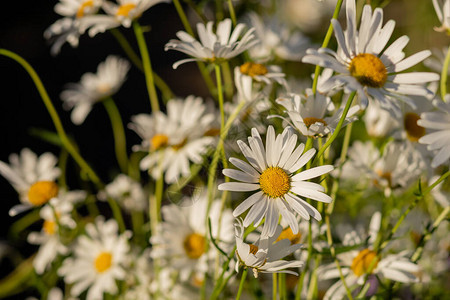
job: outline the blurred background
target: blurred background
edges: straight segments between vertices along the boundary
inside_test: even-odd
[[[76,141],[82,155],[105,181],[110,181],[111,173],[116,171],[113,141],[109,120],[102,105],[96,105],[83,124],[79,126],[73,125],[69,119],[70,113],[62,109],[59,95],[68,82],[77,82],[85,72],[96,72],[97,67],[110,53],[126,57],[111,33],[102,33],[93,38],[83,35],[77,49],[65,44],[58,56],[51,56],[49,43],[43,37],[43,31],[61,17],[52,10],[57,0],[37,1],[20,1],[2,1],[0,12],[0,47],[13,51],[27,60],[39,75],[62,120],[67,133]],[[21,66],[7,57],[0,57],[0,161],[8,162],[10,153],[18,153],[26,146],[39,155],[47,151],[59,156],[59,148],[37,137],[36,130],[55,131],[52,122],[31,79]],[[171,69],[173,62],[186,57],[182,54],[174,51],[164,52],[164,46],[182,27],[173,4],[158,4],[145,13],[140,20],[141,25],[148,26],[146,36],[154,71],[160,75],[177,95],[182,97],[192,94],[208,98],[208,92],[194,63],[185,64],[176,70]],[[380,4],[384,6],[385,20],[392,19],[396,20],[396,28],[392,39],[406,33],[411,39],[406,49],[407,55],[424,49],[441,48],[448,45],[448,37],[433,30],[433,26],[440,26],[434,11],[431,0],[393,0],[389,1],[358,1],[359,8],[365,3]],[[328,27],[331,11],[326,4],[333,0],[280,0],[287,12],[285,21],[297,27],[319,45]],[[120,110],[124,122],[128,124],[130,116],[140,113],[151,113],[143,75],[137,68],[132,67],[125,84],[114,98]],[[0,219],[4,220],[6,225],[0,226],[0,243],[7,243],[11,247],[21,249],[25,257],[35,250],[22,239],[10,240],[6,242],[9,226],[15,219],[8,216],[8,210],[18,202],[17,193],[4,178],[0,176]],[[214,20],[214,6],[222,1],[192,1],[203,7],[208,18]],[[235,1],[238,17],[261,1]],[[136,133],[127,130],[127,144],[129,149],[140,141]],[[312,72],[312,66],[294,63],[289,66],[290,71],[298,69],[302,73]],[[137,52],[136,42],[132,29],[120,29]],[[200,20],[189,7],[184,5],[193,24]],[[10,269],[2,263],[0,254],[0,278],[9,273]],[[74,178],[68,185],[76,189],[79,184]],[[314,9],[326,10],[325,14],[314,15]],[[305,22],[312,18],[314,26],[306,27]],[[70,161],[69,171],[77,172]],[[228,12],[224,8],[224,15],[228,17]]]

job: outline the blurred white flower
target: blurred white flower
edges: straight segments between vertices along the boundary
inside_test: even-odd
[[[189,167],[190,161],[196,164],[202,163],[203,159],[202,155],[207,151],[208,147],[212,146],[216,140],[214,129],[211,126],[217,116],[214,112],[209,112],[207,107],[200,97],[189,96],[185,99],[172,99],[167,104],[167,114],[160,112],[156,112],[151,115],[145,114],[140,114],[132,117],[129,127],[137,133],[142,139],[141,145],[134,146],[132,150],[149,152],[149,154],[140,161],[140,168],[143,170],[150,170],[150,174],[156,179],[160,177],[164,171],[166,183],[174,183],[182,176],[186,176],[190,175],[190,171]]]
[[[128,176],[124,174],[119,174],[114,180],[114,181],[106,185],[105,189],[106,195],[100,193],[100,198],[105,198],[105,196],[109,196],[115,200],[128,211],[145,211],[148,203],[148,198],[145,194],[142,185]]]
[[[58,195],[58,186],[54,181],[60,176],[61,170],[56,166],[57,158],[51,153],[47,152],[38,157],[29,148],[23,148],[19,155],[15,154],[11,154],[9,158],[10,165],[0,161],[0,174],[6,178],[18,193],[21,204],[13,206],[9,211],[9,216],[14,216],[33,207],[40,206],[46,203]]]
[[[441,26],[439,27],[434,27],[435,30],[441,32],[445,32],[450,35],[450,1],[448,0],[432,0],[433,5],[437,16],[440,22],[441,22]]]
[[[104,293],[108,293],[115,296],[119,290],[116,280],[123,280],[126,275],[125,266],[129,263],[128,258],[130,247],[128,243],[131,233],[128,231],[118,236],[118,227],[117,222],[113,219],[106,221],[101,217],[96,217],[95,224],[90,223],[85,226],[86,234],[79,236],[73,250],[74,255],[65,259],[58,271],[58,275],[64,277],[64,281],[72,286],[70,290],[71,296],[79,296],[83,291],[88,290],[86,297],[89,300],[103,299]]]
[[[60,96],[63,101],[64,108],[68,110],[73,108],[71,115],[71,119],[74,124],[79,125],[83,123],[95,103],[113,95],[117,92],[125,81],[130,65],[128,61],[115,56],[109,55],[106,60],[98,65],[97,73],[85,73],[81,78],[80,83],[71,83],[67,84],[67,88],[62,92]]]

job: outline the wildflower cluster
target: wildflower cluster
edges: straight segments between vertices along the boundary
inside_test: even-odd
[[[0,281],[0,296],[39,294],[42,299],[247,299],[270,297],[274,299],[358,299],[366,297],[387,298],[396,297],[447,298],[449,228],[450,96],[447,92],[450,51],[448,47],[434,55],[427,49],[407,56],[404,51],[410,37],[396,33],[394,20],[384,21],[384,9],[357,0],[317,1],[218,1],[214,4],[160,0],[59,0],[54,9],[61,17],[42,34],[52,43],[51,54],[58,55],[67,41],[74,48],[83,46],[81,36],[95,40],[99,33],[110,31],[124,51],[123,55],[109,53],[96,71],[83,74],[77,83],[69,83],[60,89],[60,102],[52,102],[37,74],[25,60],[9,50],[0,49],[0,57],[13,59],[25,68],[33,80],[57,130],[36,133],[38,137],[59,147],[60,157],[49,151],[39,155],[26,147],[0,163],[0,173],[17,192],[20,203],[10,206],[9,215],[15,219],[10,232],[17,237],[24,235],[37,252],[27,259],[13,259],[13,273]],[[194,62],[208,89],[207,96],[183,95],[154,72],[148,48],[156,45],[141,25],[144,13],[162,4],[175,9],[184,27],[173,36],[164,36],[165,50],[187,57],[170,64],[173,74],[184,74],[188,64]],[[99,172],[96,162],[84,157],[74,139],[66,133],[61,118],[70,118],[75,131],[96,114],[95,106],[103,105],[110,119],[116,164]],[[141,101],[132,91],[120,92],[131,77],[140,76],[152,109],[123,120],[117,102]],[[449,33],[450,1],[432,0],[429,5],[437,14],[435,32]],[[329,28],[321,46],[313,43],[322,33],[318,19]],[[137,43],[133,45],[125,34],[132,27]],[[69,112],[60,116],[53,105],[60,105]],[[288,21],[297,14],[304,16],[302,22]],[[74,168],[78,181],[67,180]],[[29,278],[37,278],[29,284],[20,285]],[[92,52],[106,50],[99,45]]]

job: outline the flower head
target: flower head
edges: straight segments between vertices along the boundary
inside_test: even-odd
[[[205,25],[201,23],[196,24],[200,42],[186,32],[182,31],[177,32],[177,36],[180,40],[171,39],[165,47],[165,50],[176,50],[192,56],[194,58],[184,59],[175,63],[172,68],[176,69],[181,64],[192,61],[204,61],[214,63],[218,63],[232,58],[240,54],[258,43],[253,28],[249,30],[239,39],[240,35],[244,30],[245,24],[238,24],[232,31],[232,23],[230,19],[225,19],[217,24],[217,29],[215,34],[213,31],[213,22],[209,22]]]
[[[10,208],[9,215],[14,216],[28,209],[45,204],[53,198],[57,197],[59,189],[57,184],[53,181],[60,175],[60,169],[56,167],[57,159],[53,154],[48,152],[43,154],[39,157],[28,148],[23,148],[20,155],[14,154],[9,156],[10,165],[0,161],[0,174],[6,178],[19,194],[21,204]]]
[[[116,56],[108,56],[105,61],[99,64],[97,69],[97,73],[87,73],[82,76],[79,83],[71,83],[67,85],[67,89],[61,93],[61,98],[64,102],[64,107],[67,109],[73,109],[71,116],[72,122],[77,125],[82,124],[95,103],[108,97],[116,93],[125,81],[127,73],[130,67],[129,62]]]
[[[141,161],[140,166],[142,170],[151,170],[151,175],[155,178],[159,178],[165,172],[165,181],[169,183],[173,183],[181,176],[187,176],[190,174],[189,165],[189,161],[199,164],[203,161],[202,155],[205,153],[209,146],[214,143],[215,138],[209,134],[213,128],[211,125],[215,119],[215,113],[208,112],[207,107],[199,97],[189,96],[185,99],[174,99],[169,101],[167,105],[167,114],[160,112],[156,112],[151,115],[142,114],[132,117],[132,123],[128,126],[141,136],[142,142],[140,146],[135,146],[133,150],[149,152],[149,154]]]
[[[331,202],[331,198],[324,193],[324,188],[318,184],[306,180],[328,173],[334,168],[330,164],[313,168],[297,173],[312,158],[317,150],[311,149],[303,153],[305,145],[301,144],[296,148],[297,135],[291,133],[290,128],[286,128],[283,133],[276,136],[273,127],[269,126],[267,131],[266,144],[265,148],[259,134],[255,128],[252,129],[252,136],[248,138],[250,146],[239,140],[238,145],[249,163],[236,158],[230,158],[230,162],[241,170],[229,169],[224,169],[222,174],[241,182],[230,182],[219,184],[219,190],[241,191],[239,192],[257,191],[243,202],[234,210],[233,215],[237,217],[251,207],[249,212],[243,222],[244,226],[248,226],[253,222],[256,228],[265,216],[265,221],[262,233],[263,236],[274,236],[280,213],[290,226],[294,234],[298,234],[298,222],[295,216],[295,211],[308,221],[311,215],[317,220],[321,220],[321,215],[314,207],[300,197],[304,197],[327,203]]]
[[[338,44],[338,52],[323,48],[318,50],[308,49],[307,54],[302,61],[308,63],[314,64],[333,69],[338,73],[324,83],[324,89],[330,89],[342,85],[347,92],[356,91],[364,108],[367,106],[369,97],[372,101],[378,101],[383,109],[388,110],[394,117],[400,117],[400,107],[398,100],[402,101],[414,107],[414,103],[407,95],[426,95],[430,93],[423,85],[423,83],[439,80],[439,75],[434,73],[422,72],[400,73],[427,58],[432,53],[428,50],[424,50],[405,59],[403,49],[410,39],[406,36],[402,36],[385,49],[384,49],[394,29],[395,22],[391,20],[382,28],[383,11],[378,7],[373,13],[369,4],[364,6],[359,33],[356,28],[356,17],[355,0],[346,0],[347,30],[343,31],[338,21],[331,19]]]
[[[450,35],[450,1],[448,0],[432,0],[433,5],[438,18],[441,23],[440,27],[433,28],[437,31],[441,32],[445,32]],[[443,4],[441,3],[444,2]]]
[[[286,270],[288,268],[297,268],[303,266],[305,262],[297,260],[289,261],[281,260],[302,247],[302,244],[292,244],[290,240],[280,236],[282,233],[282,227],[279,225],[276,226],[276,231],[272,237],[263,236],[253,244],[248,244],[244,242],[243,233],[244,235],[244,227],[241,219],[238,219],[235,225],[236,239],[237,248],[236,251],[237,259],[235,268],[237,273],[241,264],[246,268],[251,268],[256,279],[258,276],[258,272],[267,273],[287,273],[297,275],[297,273],[292,271]]]
[[[167,3],[171,0],[118,0],[118,4],[108,1],[103,2],[102,8],[106,13],[106,15],[93,15],[83,18],[80,22],[80,31],[84,32],[89,28],[89,36],[93,37],[100,32],[104,32],[109,29],[123,26],[127,28],[131,26],[132,22],[140,17],[146,10],[155,5],[161,3]]]
[[[118,226],[116,221],[112,219],[105,222],[102,217],[98,217],[94,224],[90,223],[86,225],[86,235],[79,236],[74,249],[74,255],[64,260],[63,264],[58,271],[59,275],[64,277],[66,284],[73,284],[71,291],[71,296],[77,296],[87,289],[87,299],[102,299],[104,292],[114,295],[119,291],[115,280],[120,280],[125,278],[126,273],[124,268],[127,264],[127,256],[130,250],[128,242],[130,236],[130,232],[126,232],[118,236]]]

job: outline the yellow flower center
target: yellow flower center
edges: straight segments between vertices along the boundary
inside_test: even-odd
[[[250,248],[250,253],[251,253],[255,255],[257,254],[258,250],[259,250],[257,246],[252,244],[249,244]]]
[[[265,194],[271,198],[277,198],[282,196],[286,194],[290,189],[290,178],[286,172],[282,169],[278,167],[268,167],[260,176],[259,181],[261,189]]]
[[[110,268],[112,264],[112,254],[109,252],[101,252],[96,258],[94,263],[97,273],[101,273],[104,272]]]
[[[46,203],[51,199],[57,196],[58,192],[58,187],[56,183],[51,181],[39,181],[31,185],[31,186],[28,191],[28,199],[31,204],[37,206],[42,205]]]
[[[301,233],[293,234],[292,229],[289,227],[287,227],[287,228],[283,230],[279,236],[276,241],[277,242],[284,239],[288,239],[291,243],[291,245],[293,245],[299,243],[301,238]]]
[[[179,143],[171,146],[173,150],[174,149],[176,151],[177,151],[183,147],[187,144],[187,140],[186,138],[184,139]]]
[[[201,255],[205,253],[205,237],[197,233],[193,233],[188,235],[185,239],[183,243],[183,246],[187,256],[192,259],[197,259],[202,256]]]
[[[247,62],[240,66],[240,72],[245,75],[251,76],[252,77],[260,75],[264,75],[268,73],[268,71],[266,67],[264,65],[256,63],[251,62]]]
[[[129,17],[129,15],[130,11],[134,9],[136,6],[136,4],[132,3],[128,3],[120,6],[119,7],[116,13],[116,16],[119,17]]]
[[[43,228],[44,232],[48,235],[53,235],[56,231],[56,223],[55,221],[45,220],[43,224]]]
[[[365,250],[360,251],[358,255],[354,258],[350,267],[356,276],[360,276],[369,272],[369,270],[371,274],[372,272],[376,267],[379,261],[379,259],[374,251],[372,251],[368,249],[363,249]],[[368,269],[371,268],[370,270]]]
[[[94,5],[94,1],[92,0],[86,0],[88,1],[84,1],[80,6],[76,14],[76,18],[82,18],[84,15],[86,10],[93,7]]]
[[[413,142],[418,142],[419,139],[424,136],[426,132],[425,128],[422,127],[417,124],[417,122],[420,118],[420,116],[415,113],[411,112],[404,115],[404,126],[407,136],[408,139]]]
[[[387,181],[389,187],[392,187],[392,173],[390,172],[384,172],[380,170],[375,170],[378,176]],[[375,179],[374,182],[375,185],[379,186],[381,184],[378,182],[379,181]]]
[[[157,134],[152,137],[150,142],[152,151],[155,151],[167,146],[168,145],[169,137],[163,134]]]
[[[374,88],[378,88],[383,87],[386,82],[387,78],[387,70],[385,66],[379,58],[372,54],[364,53],[358,55],[352,59],[349,68],[350,74],[358,80],[362,85]]]
[[[307,117],[303,119],[303,121],[306,127],[309,128],[309,127],[317,122],[324,124],[324,126],[327,126],[327,124],[325,120],[320,118],[311,117]]]
[[[97,91],[102,94],[106,94],[109,93],[111,89],[110,85],[106,83],[102,83],[97,86]]]

